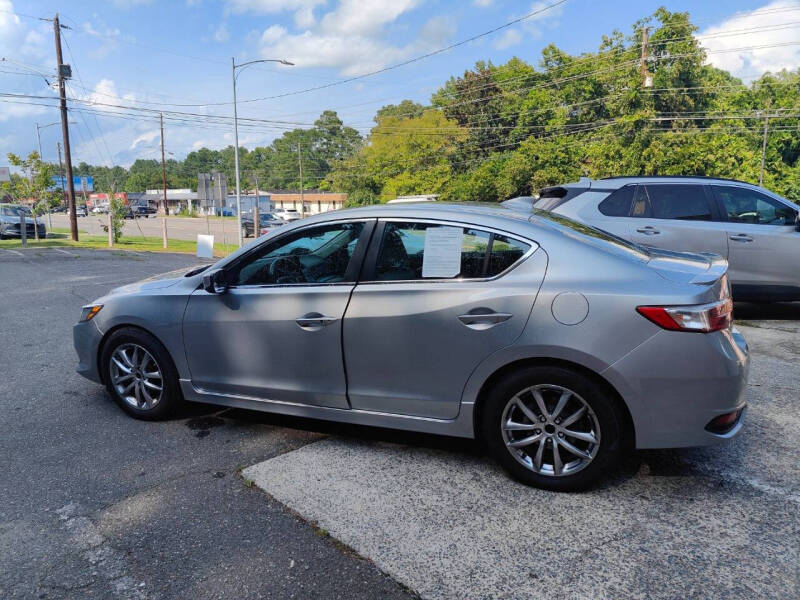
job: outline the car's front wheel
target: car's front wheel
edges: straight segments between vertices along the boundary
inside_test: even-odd
[[[104,378],[108,392],[121,408],[130,415],[136,418],[146,420],[156,420],[165,418],[172,414],[181,401],[181,396],[177,373],[166,349],[158,340],[148,333],[139,329],[125,327],[113,332],[102,348],[101,365],[104,370]]]
[[[624,421],[614,400],[603,386],[581,373],[567,368],[550,366],[532,366],[512,373],[491,390],[483,414],[483,436],[493,456],[514,477],[525,484],[556,491],[577,491],[588,487],[615,467],[621,452],[624,428]]]

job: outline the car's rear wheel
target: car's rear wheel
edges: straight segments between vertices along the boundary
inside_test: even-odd
[[[104,345],[101,357],[101,365],[104,370],[104,378],[108,392],[121,408],[130,415],[136,418],[146,420],[156,420],[165,418],[172,414],[181,401],[181,395],[177,374],[167,351],[161,343],[148,333],[136,328],[122,328],[112,333]]]
[[[624,420],[614,400],[603,386],[579,372],[564,367],[532,366],[512,373],[490,391],[483,415],[482,425],[484,438],[493,456],[514,477],[525,484],[556,491],[577,491],[588,487],[615,467],[619,459],[623,440]]]

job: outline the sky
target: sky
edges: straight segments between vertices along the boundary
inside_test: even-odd
[[[800,0],[749,1],[631,0],[606,1],[570,0],[548,9],[556,0],[169,0],[116,0],[96,1],[0,0],[0,93],[41,97],[35,99],[0,96],[0,167],[9,151],[23,155],[37,148],[38,122],[44,159],[56,161],[60,129],[54,88],[55,57],[52,22],[43,21],[60,11],[65,62],[73,66],[67,94],[83,101],[70,113],[73,163],[130,165],[136,158],[160,158],[158,111],[189,113],[193,116],[166,118],[165,143],[168,155],[180,158],[199,147],[220,148],[233,144],[231,60],[285,59],[295,66],[264,63],[237,70],[238,117],[256,119],[240,127],[239,144],[250,148],[266,145],[286,128],[310,126],[324,109],[335,109],[346,124],[367,133],[377,108],[407,98],[424,103],[452,75],[459,75],[480,59],[500,64],[515,56],[536,65],[543,47],[551,43],[570,53],[595,52],[603,35],[617,29],[630,35],[632,24],[663,6],[672,11],[689,11],[713,64],[749,81],[769,70],[797,69],[800,59],[800,31]],[[452,49],[381,73],[340,83],[435,51],[496,28],[535,11],[535,16]],[[132,117],[129,105],[149,110]]]

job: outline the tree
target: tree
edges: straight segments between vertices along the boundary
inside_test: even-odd
[[[40,215],[50,210],[58,201],[58,194],[54,189],[53,178],[55,171],[51,165],[42,161],[37,151],[33,151],[24,159],[12,153],[7,155],[9,161],[12,166],[19,168],[22,172],[22,176],[13,179],[14,187],[11,195],[18,200],[28,200],[32,202],[31,209],[35,220]],[[38,241],[38,227],[34,227],[35,237]]]

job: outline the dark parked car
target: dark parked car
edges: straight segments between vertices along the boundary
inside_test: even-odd
[[[131,206],[128,210],[123,217],[127,219],[142,218],[147,218],[151,215],[155,215],[157,211],[153,208],[148,206]]]
[[[30,238],[34,238],[37,232],[35,228],[38,228],[38,236],[42,238],[46,237],[46,228],[43,222],[38,219],[34,219],[27,208],[19,205],[11,204],[0,204],[0,239],[11,238],[21,238],[21,215],[25,214],[26,232],[26,237]]]
[[[76,208],[76,216],[81,216],[85,217],[88,216],[88,210],[86,206],[87,205],[77,205]]]
[[[259,235],[262,235],[270,231],[275,228],[280,227],[287,223],[283,220],[271,213],[259,213]],[[249,237],[254,235],[253,220],[252,214],[242,216],[242,231],[243,237]]]

